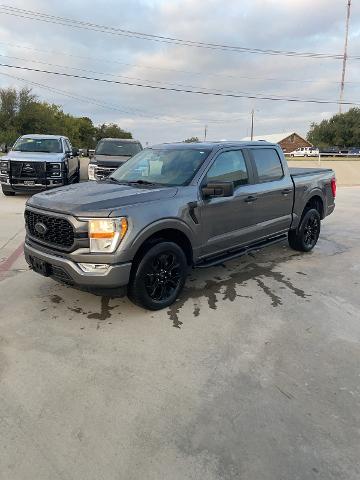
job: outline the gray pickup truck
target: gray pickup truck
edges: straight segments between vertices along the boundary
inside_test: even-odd
[[[289,169],[280,146],[265,142],[209,142],[190,144],[182,143],[158,145],[144,150],[133,157],[105,180],[68,186],[52,191],[40,193],[28,200],[25,212],[26,229],[25,256],[31,268],[36,272],[70,284],[94,288],[112,288],[128,285],[128,296],[137,304],[152,310],[164,308],[174,302],[182,290],[190,267],[205,267],[219,264],[253,250],[287,239],[291,247],[300,251],[308,252],[316,245],[320,231],[320,221],[334,211],[336,188],[335,175],[331,169]]]
[[[80,178],[80,163],[77,149],[72,147],[68,138],[64,136],[54,135],[29,134],[19,137],[9,152],[4,156],[0,158],[0,182],[4,196],[13,196],[16,192],[23,193],[32,193],[65,185],[79,182]]]

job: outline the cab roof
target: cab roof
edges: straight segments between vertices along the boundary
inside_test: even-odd
[[[58,140],[62,138],[67,138],[65,139],[69,138],[63,135],[58,135],[40,134],[25,134],[27,135],[22,135],[21,138],[44,139],[56,139]]]
[[[140,143],[139,140],[133,139],[114,138],[109,137],[104,137],[99,140],[99,142],[102,141],[120,141],[130,143]]]
[[[206,142],[194,142],[190,143],[182,142],[166,143],[154,145],[148,148],[159,149],[200,149],[213,150],[218,148],[227,147],[240,147],[263,146],[269,146],[280,147],[276,144],[265,141],[210,141]]]

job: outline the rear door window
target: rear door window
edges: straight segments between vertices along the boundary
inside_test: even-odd
[[[275,149],[267,148],[258,148],[252,149],[252,153],[254,160],[255,166],[257,171],[259,183],[274,181],[283,178],[284,174],[283,169],[279,155]]]

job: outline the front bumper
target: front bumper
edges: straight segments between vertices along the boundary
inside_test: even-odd
[[[23,183],[12,183],[7,179],[0,177],[0,182],[3,189],[8,191],[17,192],[39,192],[44,190],[62,186],[66,184],[65,180],[60,178],[58,179],[50,179],[45,182],[41,183],[36,183],[35,181],[33,185],[26,185]]]
[[[46,263],[48,267],[46,275],[68,284],[96,288],[116,288],[128,285],[132,263],[126,263],[110,265],[108,269],[105,273],[85,273],[75,262],[64,257],[58,254],[54,255],[50,254],[32,246],[25,242],[24,250],[26,262],[31,266],[33,262],[32,259],[36,259]]]

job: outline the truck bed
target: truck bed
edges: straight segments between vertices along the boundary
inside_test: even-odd
[[[300,220],[304,207],[308,200],[309,192],[317,191],[320,198],[323,198],[324,209],[323,216],[328,215],[333,210],[334,200],[331,185],[332,178],[335,178],[335,174],[333,170],[328,168],[288,168],[294,185],[293,225],[297,226],[297,222]]]
[[[293,177],[299,176],[316,174],[321,173],[330,172],[333,170],[329,168],[305,168],[289,167],[290,175]]]

